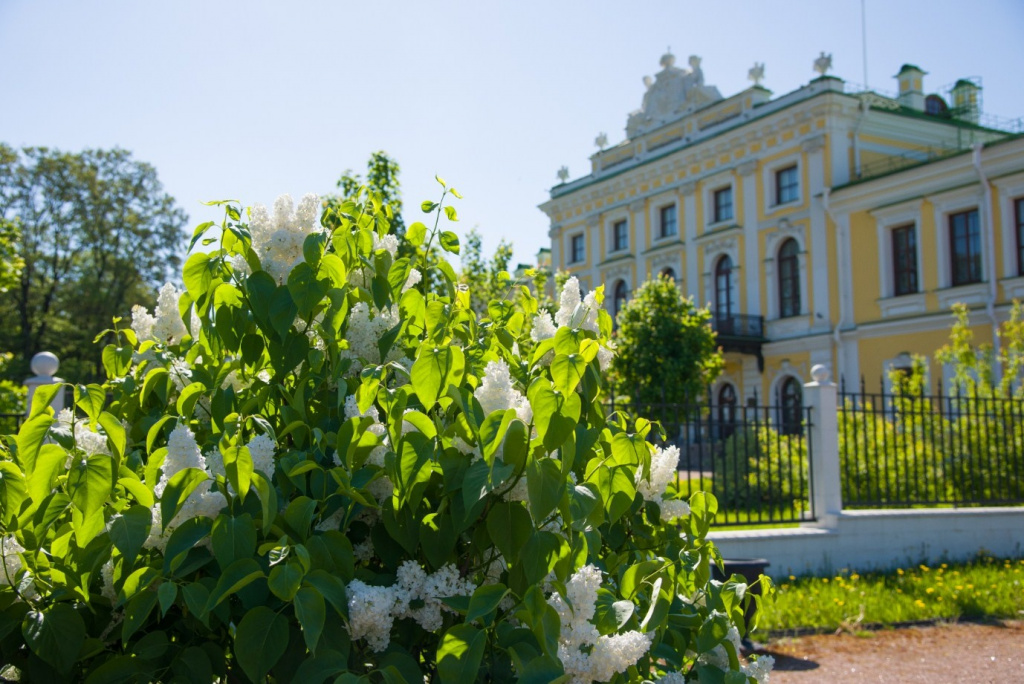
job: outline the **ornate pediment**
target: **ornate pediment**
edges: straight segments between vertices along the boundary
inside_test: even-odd
[[[629,138],[633,138],[665,124],[679,119],[697,108],[723,99],[716,87],[705,85],[701,64],[701,58],[695,55],[690,56],[688,69],[675,66],[675,56],[667,52],[661,59],[662,70],[653,77],[647,76],[643,77],[646,89],[640,110],[629,115],[626,131]]]

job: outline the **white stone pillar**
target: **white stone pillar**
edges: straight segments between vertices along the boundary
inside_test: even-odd
[[[810,416],[811,426],[808,436],[810,449],[810,498],[813,511],[817,519],[817,526],[832,528],[836,526],[837,520],[842,511],[842,496],[838,445],[837,386],[830,379],[830,371],[825,365],[814,365],[811,371],[813,381],[804,385],[803,396],[804,404],[811,408]]]
[[[39,386],[64,382],[55,375],[59,367],[59,359],[52,352],[41,352],[34,355],[30,363],[31,369],[35,375],[25,380],[24,384],[27,389],[26,402],[26,416],[30,415],[33,396]],[[64,408],[64,392],[58,392],[50,404],[56,413]]]
[[[682,199],[683,205],[682,225],[685,244],[685,276],[686,294],[693,297],[695,305],[699,307],[705,304],[700,298],[700,276],[697,259],[697,246],[696,242],[697,232],[696,189],[696,183],[691,181],[681,185],[679,189],[679,195]],[[677,211],[677,221],[679,216]]]

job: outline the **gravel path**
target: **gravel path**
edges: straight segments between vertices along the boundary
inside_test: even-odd
[[[854,635],[819,635],[775,640],[758,650],[776,657],[775,669],[770,676],[770,684],[786,684],[875,682],[940,684],[945,683],[1024,683],[1024,621],[1007,621],[993,624],[959,623],[876,631]]]

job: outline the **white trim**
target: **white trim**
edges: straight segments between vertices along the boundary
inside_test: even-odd
[[[926,312],[926,295],[923,291],[917,293],[899,296],[891,296],[877,300],[881,313],[882,318],[902,316]]]
[[[984,281],[965,285],[942,289],[937,292],[939,308],[947,312],[953,304],[960,303],[969,305],[976,304],[985,304],[989,299],[989,289],[987,283]]]

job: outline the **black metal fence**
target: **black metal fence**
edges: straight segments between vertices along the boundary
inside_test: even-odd
[[[794,424],[794,407],[764,405],[712,402],[709,397],[707,401],[689,404],[610,402],[607,408],[622,412],[631,418],[642,417],[659,422],[666,433],[664,441],[652,434],[652,439],[662,447],[676,446],[680,454],[676,484],[686,498],[698,490],[714,493],[720,506],[715,525],[772,525],[813,521],[814,517],[809,495],[811,445],[808,436],[811,426],[810,408],[796,407],[799,416]]]
[[[17,433],[25,417],[23,413],[0,413],[0,435]]]
[[[1007,505],[1024,503],[1024,485],[1021,478],[1024,467],[1024,399],[995,398],[974,393],[930,394],[897,385],[891,392],[866,393],[862,379],[860,392],[840,391],[838,423],[840,464],[844,507],[855,508],[931,506]]]

